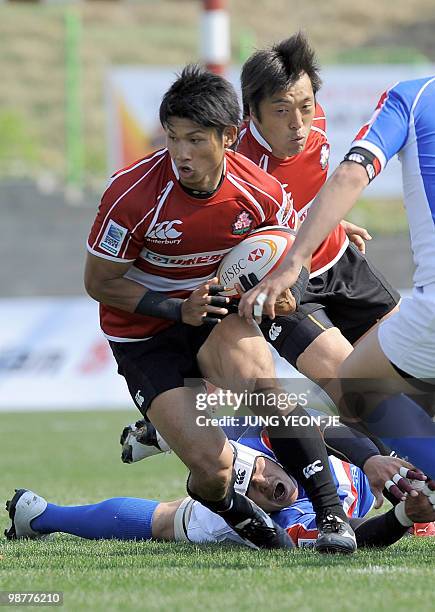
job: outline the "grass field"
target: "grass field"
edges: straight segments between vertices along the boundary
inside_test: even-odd
[[[64,610],[260,610],[337,611],[365,609],[379,611],[412,609],[417,612],[433,610],[433,589],[435,566],[434,539],[406,538],[386,551],[359,552],[351,557],[338,556],[327,558],[308,551],[284,552],[255,552],[226,547],[202,547],[173,544],[87,541],[63,535],[53,541],[13,542],[0,541],[0,590],[59,590],[64,592]],[[2,506],[18,487],[32,488],[52,502],[71,504],[89,503],[120,495],[168,500],[184,496],[185,469],[175,458],[166,456],[131,466],[123,465],[119,459],[118,435],[122,425],[136,417],[135,412],[64,413],[0,414],[1,449],[0,454],[0,502]],[[0,512],[1,532],[9,523],[6,512]]]

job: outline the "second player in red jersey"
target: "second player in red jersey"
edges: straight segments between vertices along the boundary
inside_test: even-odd
[[[310,214],[309,209],[312,201],[325,182],[328,168],[329,147],[326,135],[326,119],[322,108],[316,99],[321,83],[319,72],[314,53],[305,37],[299,33],[270,48],[256,51],[243,66],[241,78],[244,112],[247,121],[240,135],[237,149],[281,181],[292,200],[301,222]],[[352,345],[380,320],[394,309],[400,298],[398,294],[347,237],[345,229],[353,242],[361,248],[362,237],[369,237],[364,230],[348,223],[335,227],[312,256],[310,281],[297,310],[293,315],[262,320],[261,328],[265,336],[285,359],[310,378],[317,381],[337,377],[340,365],[352,350]]]
[[[252,119],[246,122],[242,128],[237,145],[237,151],[243,154],[280,181],[286,190],[298,215],[300,223],[304,220],[308,212],[310,205],[327,178],[329,154],[329,145],[326,132],[326,118],[322,107],[317,102],[305,146],[303,150],[291,156],[286,155],[288,150],[283,152],[284,157],[277,157],[273,152],[272,148],[259,131]],[[336,263],[348,245],[348,239],[342,226],[338,225],[329,235],[313,255],[311,266],[311,277],[320,274]],[[279,103],[274,112],[279,113]]]

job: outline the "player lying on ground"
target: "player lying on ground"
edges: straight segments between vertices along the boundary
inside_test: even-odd
[[[294,216],[291,203],[279,182],[243,156],[227,149],[235,142],[241,114],[236,92],[223,78],[191,66],[186,68],[164,96],[160,108],[160,119],[167,136],[167,148],[155,152],[115,174],[105,192],[89,237],[85,281],[87,292],[100,303],[101,325],[136,406],[155,425],[190,471],[188,493],[213,511],[217,512],[241,535],[260,547],[283,547],[292,545],[285,533],[248,499],[237,494],[233,487],[232,450],[220,427],[201,428],[196,425],[195,401],[197,390],[185,385],[186,379],[208,379],[218,387],[235,391],[254,391],[265,400],[263,405],[254,407],[262,414],[306,415],[302,408],[289,402],[284,411],[278,409],[276,397],[283,392],[276,378],[271,354],[259,328],[248,324],[234,313],[227,316],[217,325],[209,325],[228,313],[227,298],[217,295],[215,271],[224,254],[243,239],[250,230],[266,225],[286,225]],[[302,483],[312,501],[318,518],[319,538],[317,549],[323,552],[335,550],[353,552],[356,544],[335,490],[323,441],[315,427],[288,428],[280,418],[281,427],[270,433],[272,446],[282,465]],[[307,477],[304,470],[316,460],[323,469]]]
[[[150,540],[173,540],[200,543],[228,541],[239,544],[247,544],[246,539],[241,539],[222,518],[191,498],[169,502],[132,498],[112,498],[96,504],[72,507],[53,505],[32,491],[20,489],[6,506],[13,524],[5,533],[8,539],[39,538],[54,532],[67,533],[90,539]],[[318,536],[313,508],[302,489],[298,491],[297,484],[275,461],[262,431],[257,429],[247,432],[246,444],[233,442],[236,472],[236,487],[241,494],[250,496],[261,507],[272,514],[274,521],[286,530],[295,546],[313,546]],[[360,468],[332,456],[330,462],[339,497],[355,531],[358,546],[386,546],[398,541],[414,524],[435,520],[435,482],[417,481],[425,489],[417,494],[409,495],[388,512],[368,519],[364,518],[372,507],[375,499],[371,492],[368,479]],[[399,459],[372,456],[366,463],[372,462],[371,469],[383,470],[382,464],[395,462],[396,469],[407,475],[421,477],[420,473],[409,470]],[[400,477],[397,481],[401,487],[408,488],[405,479]],[[251,447],[257,444],[263,445],[260,451]]]
[[[356,202],[363,189],[378,175],[393,156],[398,153],[402,166],[405,205],[410,229],[411,243],[416,270],[412,297],[403,300],[401,309],[365,337],[343,363],[339,371],[348,412],[363,420],[368,430],[431,475],[435,475],[435,422],[408,396],[416,388],[434,392],[435,366],[435,182],[435,76],[400,82],[383,94],[372,118],[359,132],[344,160],[320,192],[298,234],[291,250],[279,268],[242,297],[239,306],[239,314],[249,320],[267,315],[273,318],[276,298],[295,283],[306,260]]]
[[[376,499],[375,508],[381,508],[385,496],[393,505],[404,498],[404,492],[413,496],[417,495],[417,490],[399,475],[400,467],[413,468],[410,464],[397,457],[394,452],[387,456],[383,456],[376,441],[342,423],[336,423],[330,416],[317,410],[306,408],[309,416],[314,417],[324,440],[329,455],[355,465],[365,473],[371,490]],[[170,447],[149,421],[144,419],[124,427],[121,434],[120,443],[122,447],[121,460],[126,464],[134,463],[161,453],[171,452]],[[242,444],[267,455],[276,462],[276,457],[271,449],[267,428],[260,426],[247,426],[239,424],[222,426],[228,439]],[[250,472],[246,470],[236,454],[234,469],[236,476],[235,486],[237,486],[240,475],[244,470],[247,477]],[[425,478],[422,472],[418,470],[409,477],[416,481]],[[215,411],[214,416],[219,416]],[[260,502],[260,507],[265,508]]]
[[[395,505],[404,499],[404,493],[414,497],[418,494],[400,473],[405,468],[411,468],[410,464],[396,458],[380,456],[378,448],[373,441],[362,434],[342,424],[336,426],[327,415],[315,410],[307,409],[309,414],[319,419],[319,426],[329,453],[333,457],[329,460],[336,463],[339,457],[347,468],[347,463],[352,463],[364,473],[366,480],[375,499],[375,508],[380,508],[383,503],[384,495]],[[171,451],[165,441],[149,422],[142,420],[125,427],[121,433],[122,461],[126,463],[133,463],[160,453]],[[271,449],[266,429],[259,427],[229,426],[223,428],[229,439],[234,440],[258,452],[265,453],[272,461],[276,460]],[[262,489],[270,492],[271,497],[278,500],[280,491],[284,494],[286,487],[278,480],[271,479],[269,483],[259,486],[256,480],[252,481],[249,490],[249,495],[260,507],[269,512],[277,509],[260,494]],[[238,452],[235,458],[234,467],[237,491],[246,493],[253,467],[245,459],[243,453]],[[424,536],[435,535],[435,523],[414,525],[414,534]],[[337,464],[333,463],[333,474],[335,478],[338,492],[349,489],[347,474],[342,473],[345,483],[342,487],[337,478]],[[424,477],[420,471],[409,473],[409,478],[415,478],[417,488]],[[342,502],[345,506],[349,499],[340,495]],[[300,489],[300,495],[304,498],[304,492]]]

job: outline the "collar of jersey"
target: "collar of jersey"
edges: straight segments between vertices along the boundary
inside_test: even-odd
[[[272,153],[272,148],[259,132],[251,118],[249,123],[249,127],[252,134],[259,144],[271,153]]]

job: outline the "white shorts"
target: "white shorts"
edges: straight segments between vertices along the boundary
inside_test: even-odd
[[[435,379],[435,283],[421,288],[414,288],[411,297],[402,299],[399,311],[380,324],[378,332],[379,343],[384,353],[394,365],[418,379]]]
[[[226,541],[238,544],[246,545],[243,541],[220,516],[214,513],[204,506],[190,498],[185,498],[175,516],[174,521],[174,527],[175,539],[178,541],[187,541],[195,543],[222,543]]]

